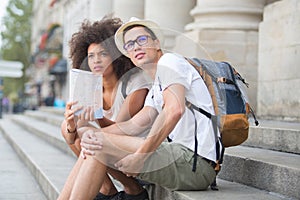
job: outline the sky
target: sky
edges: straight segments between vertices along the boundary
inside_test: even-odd
[[[6,7],[7,5],[9,0],[1,0],[0,9],[0,23],[1,21],[0,26],[0,30],[1,32],[3,28],[2,23],[2,19],[4,15],[5,17]],[[0,47],[2,43],[2,39],[0,34]]]

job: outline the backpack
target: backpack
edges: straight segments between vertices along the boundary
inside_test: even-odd
[[[211,96],[213,103],[215,115],[212,114],[196,106],[188,101],[185,102],[187,106],[194,114],[194,109],[212,120],[216,140],[217,148],[217,166],[215,170],[218,171],[223,158],[224,151],[224,147],[229,147],[241,144],[248,138],[249,126],[248,116],[251,112],[257,126],[258,122],[252,109],[249,104],[246,92],[242,85],[248,86],[248,85],[239,73],[227,62],[217,62],[208,60],[193,58],[185,58],[197,71],[205,83]],[[220,147],[217,134],[217,128],[220,130],[221,136],[220,140],[223,147]],[[195,135],[195,154],[197,154],[197,147],[196,149],[197,139]],[[193,171],[195,170],[196,166],[195,160],[194,162]],[[221,149],[221,155],[219,154]],[[196,128],[195,133],[196,135]]]
[[[187,58],[188,62],[196,69],[204,81],[208,89],[212,99],[215,113],[217,117],[217,125],[221,133],[222,144],[226,147],[235,146],[241,144],[248,138],[249,126],[248,118],[250,113],[251,113],[255,121],[256,126],[259,124],[252,109],[249,104],[246,92],[242,85],[248,86],[249,85],[235,69],[227,62],[217,62],[201,59],[194,58],[190,59]],[[203,114],[203,110],[193,105],[190,105]]]

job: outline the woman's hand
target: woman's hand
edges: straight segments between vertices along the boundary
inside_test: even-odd
[[[94,121],[95,119],[95,113],[94,108],[90,107],[92,106],[87,106],[89,107],[82,108],[78,116],[78,119],[88,121]]]
[[[75,109],[72,110],[72,106],[76,104],[78,102],[68,102],[66,105],[65,112],[64,114],[65,120],[67,124],[67,128],[68,132],[72,132],[76,131],[75,113],[76,112],[80,109],[79,108]]]

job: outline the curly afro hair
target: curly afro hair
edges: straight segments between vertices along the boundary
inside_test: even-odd
[[[73,34],[71,40],[69,41],[70,51],[70,57],[72,61],[73,68],[89,70],[87,59],[87,51],[89,46],[93,43],[100,44],[108,52],[111,57],[113,61],[112,63],[114,72],[116,73],[118,79],[129,70],[135,66],[130,59],[123,55],[121,53],[116,46],[114,39],[114,35],[117,30],[122,24],[121,19],[117,18],[110,18],[104,17],[102,20],[92,23],[86,19],[81,25],[79,31]]]

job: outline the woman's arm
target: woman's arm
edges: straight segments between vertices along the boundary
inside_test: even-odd
[[[65,109],[64,118],[65,118],[61,125],[61,132],[63,136],[68,144],[74,144],[74,142],[76,138],[77,133],[76,129],[75,114],[74,114],[75,112],[71,109],[75,102],[68,102],[66,105]]]
[[[135,114],[141,110],[144,104],[144,101],[148,92],[148,89],[139,89],[141,90],[137,90],[126,97],[125,101],[124,101],[120,110],[116,118],[116,121],[113,121],[105,117],[102,118],[97,120],[101,128],[102,127],[106,127],[118,122],[126,121],[133,117]]]
[[[98,123],[100,127],[106,127],[115,123],[115,122],[103,116],[103,118],[99,119],[97,119]]]
[[[72,106],[76,104],[76,102],[68,102],[66,105],[64,116],[65,118],[62,123],[61,126],[61,132],[63,136],[68,144],[74,144],[75,140],[78,136],[78,131],[77,133],[78,128],[89,125],[88,124],[88,121],[84,120],[80,120],[76,119],[75,114],[75,112],[79,110],[81,108],[78,108],[74,110],[73,111]]]
[[[131,118],[136,114],[143,108],[145,99],[148,93],[148,89],[147,88],[143,88],[133,92],[127,96],[120,110],[116,119],[116,122],[120,122],[129,120]]]

